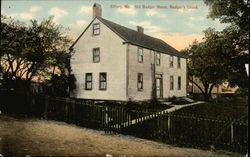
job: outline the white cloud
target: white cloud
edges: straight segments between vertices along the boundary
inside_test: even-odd
[[[20,18],[26,20],[30,20],[34,18],[35,18],[37,12],[41,10],[42,10],[42,8],[37,6],[34,6],[30,7],[30,8],[28,12],[22,12],[18,14],[19,13],[13,13],[6,15],[9,16],[12,18]]]
[[[54,22],[58,22],[61,18],[69,14],[68,13],[66,10],[64,10],[59,8],[53,7],[55,8],[51,8],[48,13],[53,16],[54,16]]]
[[[205,17],[199,16],[197,17],[190,17],[188,18],[192,21],[201,21],[205,20]]]
[[[10,16],[12,18],[18,17],[18,14],[14,13],[7,15]]]
[[[24,12],[19,15],[20,17],[20,18],[27,20],[31,20],[30,19],[34,18],[33,14],[29,12]]]
[[[72,33],[71,34],[72,39],[73,39],[75,40],[79,35],[80,34],[82,33],[86,26],[88,26],[86,25],[89,23],[84,20],[76,20],[78,21],[73,22],[75,23],[69,24],[69,27]]]
[[[219,19],[215,19],[213,20],[215,24],[221,24],[221,23]]]
[[[69,25],[70,28],[75,29],[81,29],[82,31],[83,27],[87,24],[87,22],[83,20],[79,20],[74,23]]]
[[[191,9],[185,8],[181,8],[179,9],[178,10],[179,14],[182,14],[192,12],[196,10],[197,9]]]
[[[7,15],[13,18],[20,18],[26,20],[30,20],[34,18],[35,18],[37,12],[41,10],[42,10],[42,8],[37,6],[34,6],[30,7],[30,8],[28,12],[24,12],[17,14],[19,13],[14,13]]]
[[[146,13],[147,16],[152,16],[158,14],[158,12],[154,10],[147,10]]]
[[[121,7],[123,8],[117,8],[117,11],[120,13],[130,15],[136,15],[137,13],[134,7],[135,6],[130,5],[132,6],[129,6],[129,8]]]
[[[191,22],[187,23],[186,22],[186,26],[191,27],[191,28],[195,27],[195,24]]]
[[[41,10],[42,10],[42,8],[37,6],[32,6],[29,11],[32,13],[35,13]]]
[[[204,36],[205,35],[199,34],[191,34],[183,35],[179,33],[173,33],[169,34],[159,33],[160,34],[156,34],[155,37],[161,39],[172,46],[173,47],[177,49],[177,50],[181,50],[188,47],[194,40],[201,41]]]
[[[90,14],[92,11],[92,7],[90,6],[81,6],[79,10],[79,13]]]
[[[168,16],[166,14],[162,14],[158,12],[157,11],[152,9],[153,10],[148,10],[146,11],[146,15],[150,17],[151,16],[153,16],[159,18],[165,18]]]
[[[151,25],[153,24],[149,21],[136,22],[134,21],[129,21],[129,23],[130,25],[141,26],[144,28],[147,33],[154,33],[159,32],[163,29],[160,27],[155,25]]]
[[[180,8],[182,9],[178,9],[178,12],[181,14],[183,14],[185,10],[184,8]]]
[[[158,14],[157,17],[162,18],[166,18],[168,16],[165,14]]]

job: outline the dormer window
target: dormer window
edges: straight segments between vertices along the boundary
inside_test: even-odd
[[[99,35],[100,33],[100,24],[98,22],[97,24],[93,24],[93,35]]]

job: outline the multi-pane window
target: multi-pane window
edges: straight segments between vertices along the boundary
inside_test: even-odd
[[[170,61],[170,67],[173,67],[174,63],[173,56],[171,54],[170,58],[169,63]]]
[[[143,74],[142,73],[138,73],[137,80],[137,86],[138,90],[142,90],[143,88]]]
[[[92,73],[86,73],[85,76],[85,89],[87,90],[91,90],[92,88]]]
[[[174,76],[170,76],[170,90],[173,90],[174,88]]]
[[[99,78],[99,89],[102,90],[106,90],[107,88],[107,74],[105,73],[100,73]]]
[[[179,75],[178,80],[178,90],[181,90],[181,77]]]
[[[180,68],[181,68],[181,58],[179,56],[177,59],[177,67]]]
[[[138,48],[137,52],[138,58],[138,62],[143,62],[143,49],[142,48]]]
[[[93,24],[93,35],[99,35],[100,33],[100,24],[98,22],[97,24]]]
[[[161,57],[160,53],[156,53],[156,65],[160,65],[161,61]]]
[[[94,63],[99,62],[100,62],[100,48],[94,48],[93,51],[93,61]]]

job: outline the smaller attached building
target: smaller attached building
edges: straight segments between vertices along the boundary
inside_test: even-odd
[[[138,26],[137,31],[125,27],[107,20],[101,17],[101,6],[97,4],[94,4],[93,9],[93,20],[70,48],[74,55],[73,55],[71,60],[72,74],[75,74],[77,89],[70,94],[73,97],[85,99],[112,100],[117,100],[126,101],[131,100],[140,101],[152,99],[153,97],[162,98],[167,98],[175,96],[180,97],[186,96],[186,59],[175,49],[163,41],[159,39],[144,34],[143,28]]]

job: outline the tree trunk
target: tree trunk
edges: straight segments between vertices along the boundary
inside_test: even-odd
[[[209,101],[210,99],[211,93],[210,95],[209,88],[209,84],[205,83],[203,83],[204,87],[204,99],[205,101]]]

